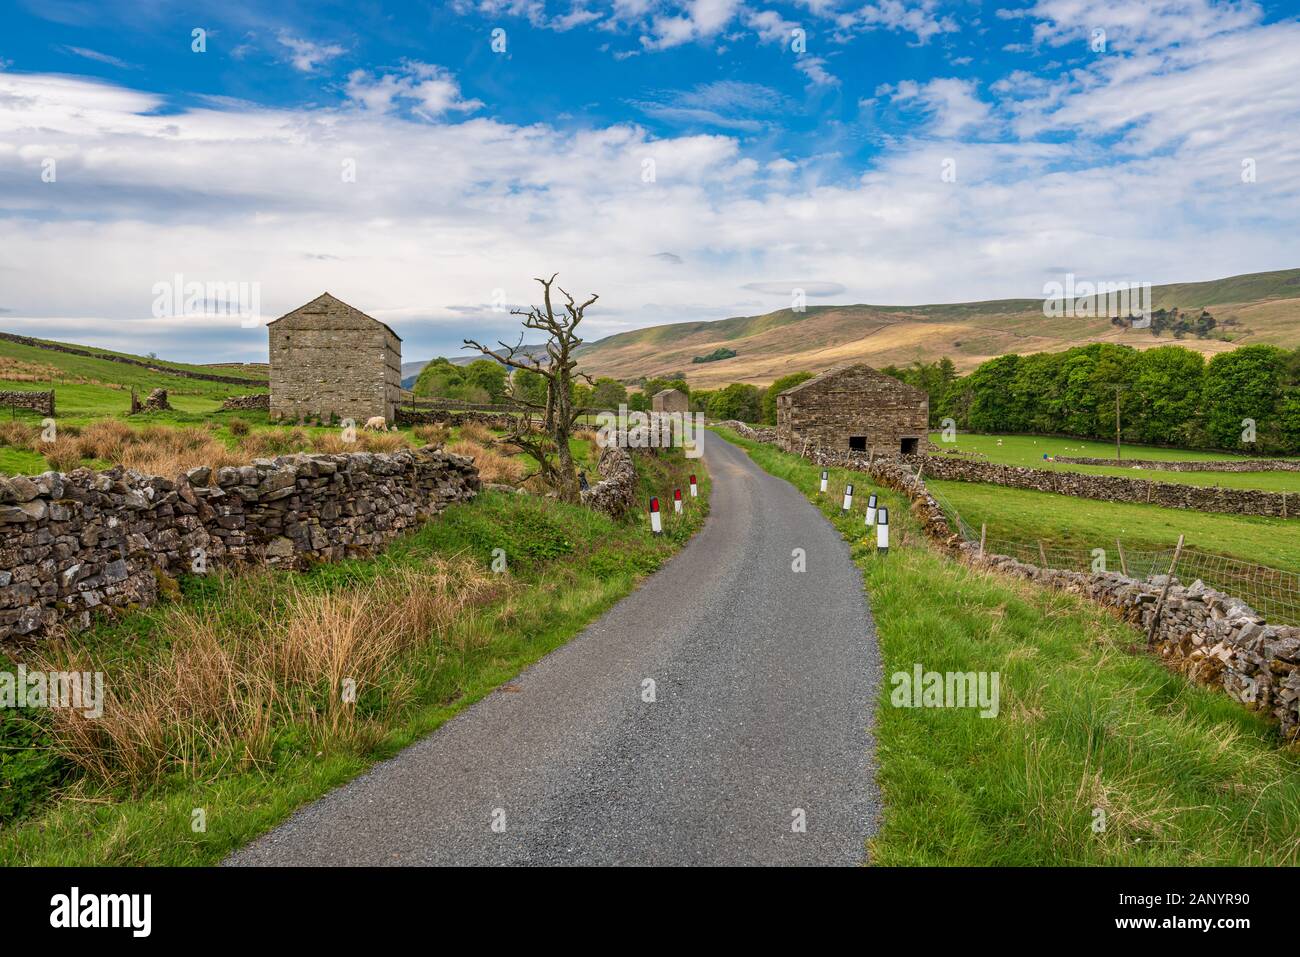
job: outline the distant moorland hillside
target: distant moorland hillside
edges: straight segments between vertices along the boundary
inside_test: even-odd
[[[763,315],[655,326],[616,335],[585,345],[580,352],[584,372],[629,381],[648,376],[683,377],[693,386],[707,389],[734,382],[767,385],[782,375],[805,370],[817,372],[848,361],[865,361],[877,367],[950,357],[962,373],[990,358],[1013,352],[1022,354],[1056,351],[1091,342],[1115,342],[1143,349],[1175,342],[1210,356],[1245,344],[1268,343],[1290,348],[1300,346],[1300,269],[1233,276],[1213,281],[1159,285],[1152,288],[1152,307],[1198,313],[1206,308],[1217,321],[1211,338],[1117,327],[1107,318],[1044,318],[1041,298],[907,306],[850,305],[809,307],[799,314],[787,309]],[[720,349],[736,351],[736,356],[708,362],[692,361]]]

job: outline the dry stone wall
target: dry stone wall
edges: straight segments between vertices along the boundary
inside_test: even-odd
[[[91,612],[149,603],[156,599],[162,576],[245,565],[301,567],[311,562],[368,554],[455,502],[473,498],[481,484],[470,460],[432,447],[389,454],[296,455],[254,460],[250,465],[216,470],[199,468],[173,479],[116,468],[97,473],[87,469],[0,480],[0,641],[89,624]]]
[[[1300,496],[1283,492],[1189,485],[1118,476],[1094,475],[1071,471],[1018,467],[990,462],[942,456],[908,456],[904,461],[913,468],[923,468],[926,476],[937,479],[991,484],[1114,502],[1143,503],[1181,509],[1297,519]]]
[[[1262,459],[1245,459],[1182,461],[1171,461],[1126,459],[1117,463],[1114,459],[1107,458],[1055,456],[1053,462],[1069,464],[1124,467],[1138,469],[1178,472],[1231,472],[1300,471],[1300,460]]]
[[[1267,624],[1254,610],[1240,600],[1204,586],[1199,580],[1186,587],[1173,580],[1155,630],[1153,650],[1171,667],[1204,684],[1218,687],[1248,708],[1272,715],[1288,739],[1300,738],[1300,628]],[[1004,555],[978,555],[978,544],[968,542],[961,547],[969,562],[1087,597],[1117,611],[1121,617],[1147,633],[1167,577],[1163,575],[1142,582],[1113,573],[1087,573],[1041,568]]]
[[[131,414],[154,412],[171,410],[167,390],[155,387],[144,400],[140,402],[133,391],[131,399]]]
[[[270,411],[270,393],[261,393],[229,397],[223,402],[220,411]]]
[[[398,425],[409,426],[424,424],[444,424],[454,427],[471,422],[480,423],[491,429],[505,431],[513,429],[517,420],[515,416],[505,413],[490,413],[474,411],[434,410],[412,410],[408,408],[397,408],[394,419]]]
[[[47,391],[0,391],[0,405],[33,411],[43,415],[51,416],[55,415],[55,395],[53,390]]]
[[[582,504],[610,515],[615,518],[621,518],[636,507],[637,478],[633,461],[627,448],[617,442],[601,448],[596,470],[602,479],[581,492]]]

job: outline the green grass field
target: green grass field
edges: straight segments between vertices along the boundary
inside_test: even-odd
[[[240,372],[127,356],[156,364],[161,371],[95,357],[74,355],[0,339],[0,390],[43,391],[54,386],[57,417],[76,421],[106,415],[125,415],[130,410],[130,391],[133,387],[142,399],[154,388],[168,389],[170,402],[178,411],[198,413],[215,411],[226,397],[265,391],[265,387],[211,382],[167,374],[165,370],[171,368],[211,374],[240,376]],[[102,354],[122,355],[79,345],[75,347]],[[27,378],[5,378],[20,373]]]
[[[803,460],[719,430],[771,473],[794,483],[843,532],[864,575],[884,665],[875,732],[884,811],[880,833],[868,844],[872,863],[886,865],[1295,865],[1300,862],[1300,752],[1281,747],[1273,728],[1217,691],[1193,685],[1146,655],[1136,631],[1082,598],[960,565],[930,547],[898,494],[876,490],[891,511],[892,549],[883,559],[864,540],[860,505],[849,518],[840,518],[838,493],[817,500],[818,468]],[[892,707],[890,676],[911,670],[916,662],[934,671],[998,672],[1002,686],[999,716],[981,719],[973,709]],[[832,492],[851,480],[859,486],[855,504],[865,501],[863,475],[832,469]]]
[[[1117,466],[1086,466],[1044,461],[1042,455],[1105,458],[1114,458],[1115,445],[1079,439],[1040,436],[959,434],[955,443],[943,443],[941,433],[931,433],[931,440],[942,449],[953,448],[981,453],[993,462],[1017,466],[1144,479],[1183,484],[1277,491],[1300,492],[1300,472],[1177,472]],[[1162,461],[1234,461],[1244,457],[1227,454],[1142,446],[1125,446],[1121,448],[1123,458]]]
[[[679,454],[635,457],[641,484],[663,496],[696,471],[704,489],[682,517],[668,513],[663,537],[651,536],[643,511],[619,523],[599,513],[535,496],[485,493],[473,502],[454,505],[417,532],[400,539],[378,558],[319,565],[308,572],[188,578],[173,600],[71,638],[66,654],[106,672],[106,686],[128,696],[149,676],[213,660],[193,637],[193,622],[211,623],[214,639],[234,661],[241,647],[269,645],[268,630],[285,626],[285,607],[343,611],[404,574],[442,574],[449,568],[474,587],[475,596],[452,608],[446,626],[429,633],[359,686],[354,713],[340,717],[334,681],[288,688],[248,714],[268,717],[224,745],[217,729],[226,707],[199,722],[189,716],[191,695],[166,712],[147,765],[131,764],[121,751],[81,751],[89,767],[81,771],[40,722],[10,710],[0,716],[0,865],[210,865],[283,820],[294,810],[413,742],[577,634],[685,543],[707,515],[708,480],[700,464]],[[489,573],[493,549],[503,548],[510,564],[500,577]],[[191,830],[193,809],[205,810],[206,832]],[[362,664],[344,659],[339,674],[364,673]],[[152,713],[154,699],[145,696],[140,706]]]
[[[960,513],[962,519],[976,531],[986,523],[990,539],[1032,543],[1042,540],[1049,546],[1087,550],[1100,547],[1112,550],[1117,539],[1129,550],[1156,550],[1172,548],[1182,533],[1188,546],[1250,562],[1300,572],[1300,523],[1295,520],[1210,513],[1132,503],[1111,503],[1048,493],[974,483],[927,480],[926,484]]]

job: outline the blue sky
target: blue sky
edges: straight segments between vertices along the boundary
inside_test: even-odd
[[[557,271],[580,292],[600,291],[592,336],[658,322],[718,318],[784,308],[798,287],[814,302],[907,303],[1036,295],[1067,271],[1092,280],[1178,281],[1300,265],[1294,224],[1300,203],[1300,28],[1295,4],[1170,0],[1038,0],[1032,3],[893,0],[526,2],[201,4],[45,2],[7,4],[0,64],[0,327],[201,361],[262,358],[265,334],[226,317],[157,315],[155,284],[188,281],[256,284],[263,322],[327,289],[398,328],[409,360],[455,351],[462,336],[504,334],[511,322],[499,309],[529,300],[531,276]]]

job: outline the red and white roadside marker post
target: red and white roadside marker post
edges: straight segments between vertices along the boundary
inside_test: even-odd
[[[698,497],[698,488],[696,476],[692,473],[689,477],[690,494],[692,498]]]
[[[650,501],[650,519],[652,531],[656,535],[662,534],[662,524],[659,506],[659,501],[657,497],[652,497]]]
[[[847,514],[850,510],[852,506],[853,492],[853,485],[849,483],[846,487],[842,507],[842,514]]]
[[[877,495],[873,493],[869,495],[865,515],[865,526],[870,527],[875,524],[877,511]]]
[[[878,509],[877,520],[877,554],[882,555],[887,554],[889,545],[888,509],[883,507]]]
[[[683,504],[682,493],[680,489],[674,489],[674,508],[676,514],[682,514],[683,510]]]
[[[821,471],[819,494],[824,494],[827,492],[828,482],[828,471],[826,470]]]

